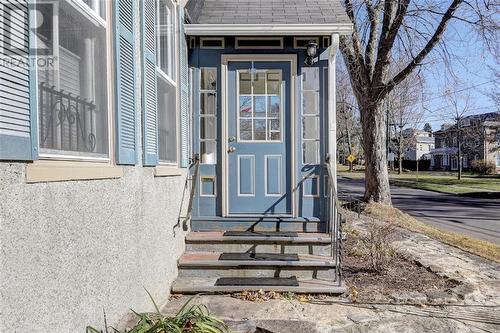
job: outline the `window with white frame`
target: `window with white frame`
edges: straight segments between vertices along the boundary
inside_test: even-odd
[[[157,14],[158,12],[157,21],[158,25],[157,34],[157,64],[161,71],[172,80],[175,75],[175,35],[176,13],[176,6],[172,0],[157,0]]]
[[[301,119],[302,135],[302,160],[303,164],[320,164],[320,107],[319,98],[320,94],[319,77],[319,68],[302,68],[302,115]]]
[[[107,158],[109,153],[108,106],[108,52],[109,48],[108,31],[110,25],[106,18],[109,2],[104,0],[64,0],[60,1],[36,1],[36,8],[38,13],[35,31],[37,56],[38,100],[39,143],[42,157],[46,155]]]
[[[170,0],[157,0],[156,4],[157,8],[157,55],[157,100],[158,122],[158,145],[159,159],[160,163],[176,164],[178,160],[178,116],[176,100],[177,92],[176,57],[176,49],[175,26],[177,19],[177,12],[175,3]]]
[[[201,68],[200,73],[200,106],[199,129],[201,160],[202,164],[217,164],[217,68]]]

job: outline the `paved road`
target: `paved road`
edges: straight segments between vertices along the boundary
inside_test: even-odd
[[[423,222],[444,229],[461,233],[481,239],[500,244],[500,200],[496,199],[491,199],[469,198],[423,190],[391,186],[392,201],[394,206],[417,218]],[[339,191],[362,197],[364,190],[364,179],[350,179],[339,177]]]

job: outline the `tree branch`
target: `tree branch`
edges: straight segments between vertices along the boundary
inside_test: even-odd
[[[377,5],[372,5],[371,1],[367,1],[366,5],[370,24],[370,29],[369,38],[366,46],[365,53],[365,62],[370,80],[372,80],[375,67],[376,50],[376,46],[378,34],[378,28],[380,24],[379,18],[380,8],[380,1]]]
[[[416,67],[420,65],[424,58],[431,52],[441,39],[443,35],[447,25],[454,16],[455,11],[456,11],[463,1],[464,0],[454,0],[445,13],[442,18],[435,32],[431,38],[424,47],[411,62],[392,79],[388,83],[386,87],[386,93],[390,92],[394,87],[405,79]]]
[[[384,10],[384,16],[380,40],[379,42],[376,63],[372,81],[377,85],[381,82],[383,82],[384,76],[388,70],[390,59],[390,54],[400,27],[406,14],[410,0],[402,0],[398,1],[385,1]]]

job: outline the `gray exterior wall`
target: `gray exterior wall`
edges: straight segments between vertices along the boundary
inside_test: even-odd
[[[158,303],[162,304],[168,300],[170,285],[177,274],[176,260],[184,250],[184,233],[181,226],[176,228],[177,219],[185,177],[172,177],[154,178],[150,168],[126,167],[122,179],[29,184],[25,183],[25,163],[0,163],[0,241],[1,245],[0,284],[0,332],[56,332],[60,333],[83,332],[87,324],[103,327],[103,307],[106,311],[109,324],[116,324],[131,308],[138,311],[153,310],[144,288],[150,291]]]

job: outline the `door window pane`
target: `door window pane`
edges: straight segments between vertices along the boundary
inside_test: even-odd
[[[203,117],[201,118],[200,119],[200,138],[203,139],[210,139],[215,140],[216,138],[216,118],[214,117]]]
[[[258,71],[254,76],[255,76],[255,78],[253,82],[253,94],[265,94],[266,92],[266,73],[262,71]]]
[[[245,119],[240,121],[240,139],[243,140],[252,140],[252,120],[247,120]]]
[[[266,140],[266,120],[260,119],[255,119],[254,122],[254,140],[260,140],[258,141]]]
[[[304,91],[303,94],[303,114],[319,114],[319,92],[313,91]]]
[[[217,158],[216,156],[217,152],[217,146],[215,141],[205,141],[200,143],[201,157],[201,163],[204,164],[216,164]]]
[[[239,71],[238,76],[240,91],[239,98],[239,112],[238,116],[239,128],[239,140],[250,141],[280,141],[282,136],[281,123],[282,101],[281,92],[283,83],[282,78],[282,74],[280,70],[260,70],[253,75],[249,71]]]
[[[201,72],[201,90],[215,91],[217,88],[217,70],[214,68],[204,68]]]
[[[302,124],[302,131],[303,139],[319,139],[319,118],[315,117],[303,117]]]
[[[320,140],[321,135],[320,118],[319,90],[320,86],[319,75],[319,68],[302,68],[302,117],[301,121],[302,129],[302,158],[303,164],[318,164],[320,161]]]
[[[200,104],[199,127],[200,152],[202,164],[217,164],[217,98],[217,68],[201,68],[200,73]]]
[[[258,96],[254,97],[254,117],[266,117],[266,97],[264,96]]]
[[[240,89],[240,94],[243,95],[249,95],[252,93],[251,82],[251,77],[249,73],[241,72],[240,75],[239,85]]]
[[[303,143],[303,164],[319,164],[319,141],[306,141],[304,142]]]
[[[252,117],[252,100],[251,96],[240,96],[240,117]]]
[[[200,113],[202,114],[206,114],[215,115],[216,111],[216,95],[217,94],[208,92],[206,93],[201,93],[200,106]]]
[[[269,111],[269,116],[272,117],[279,117],[280,113],[281,105],[281,100],[280,96],[270,96],[268,97],[269,101],[269,107],[268,105]]]

